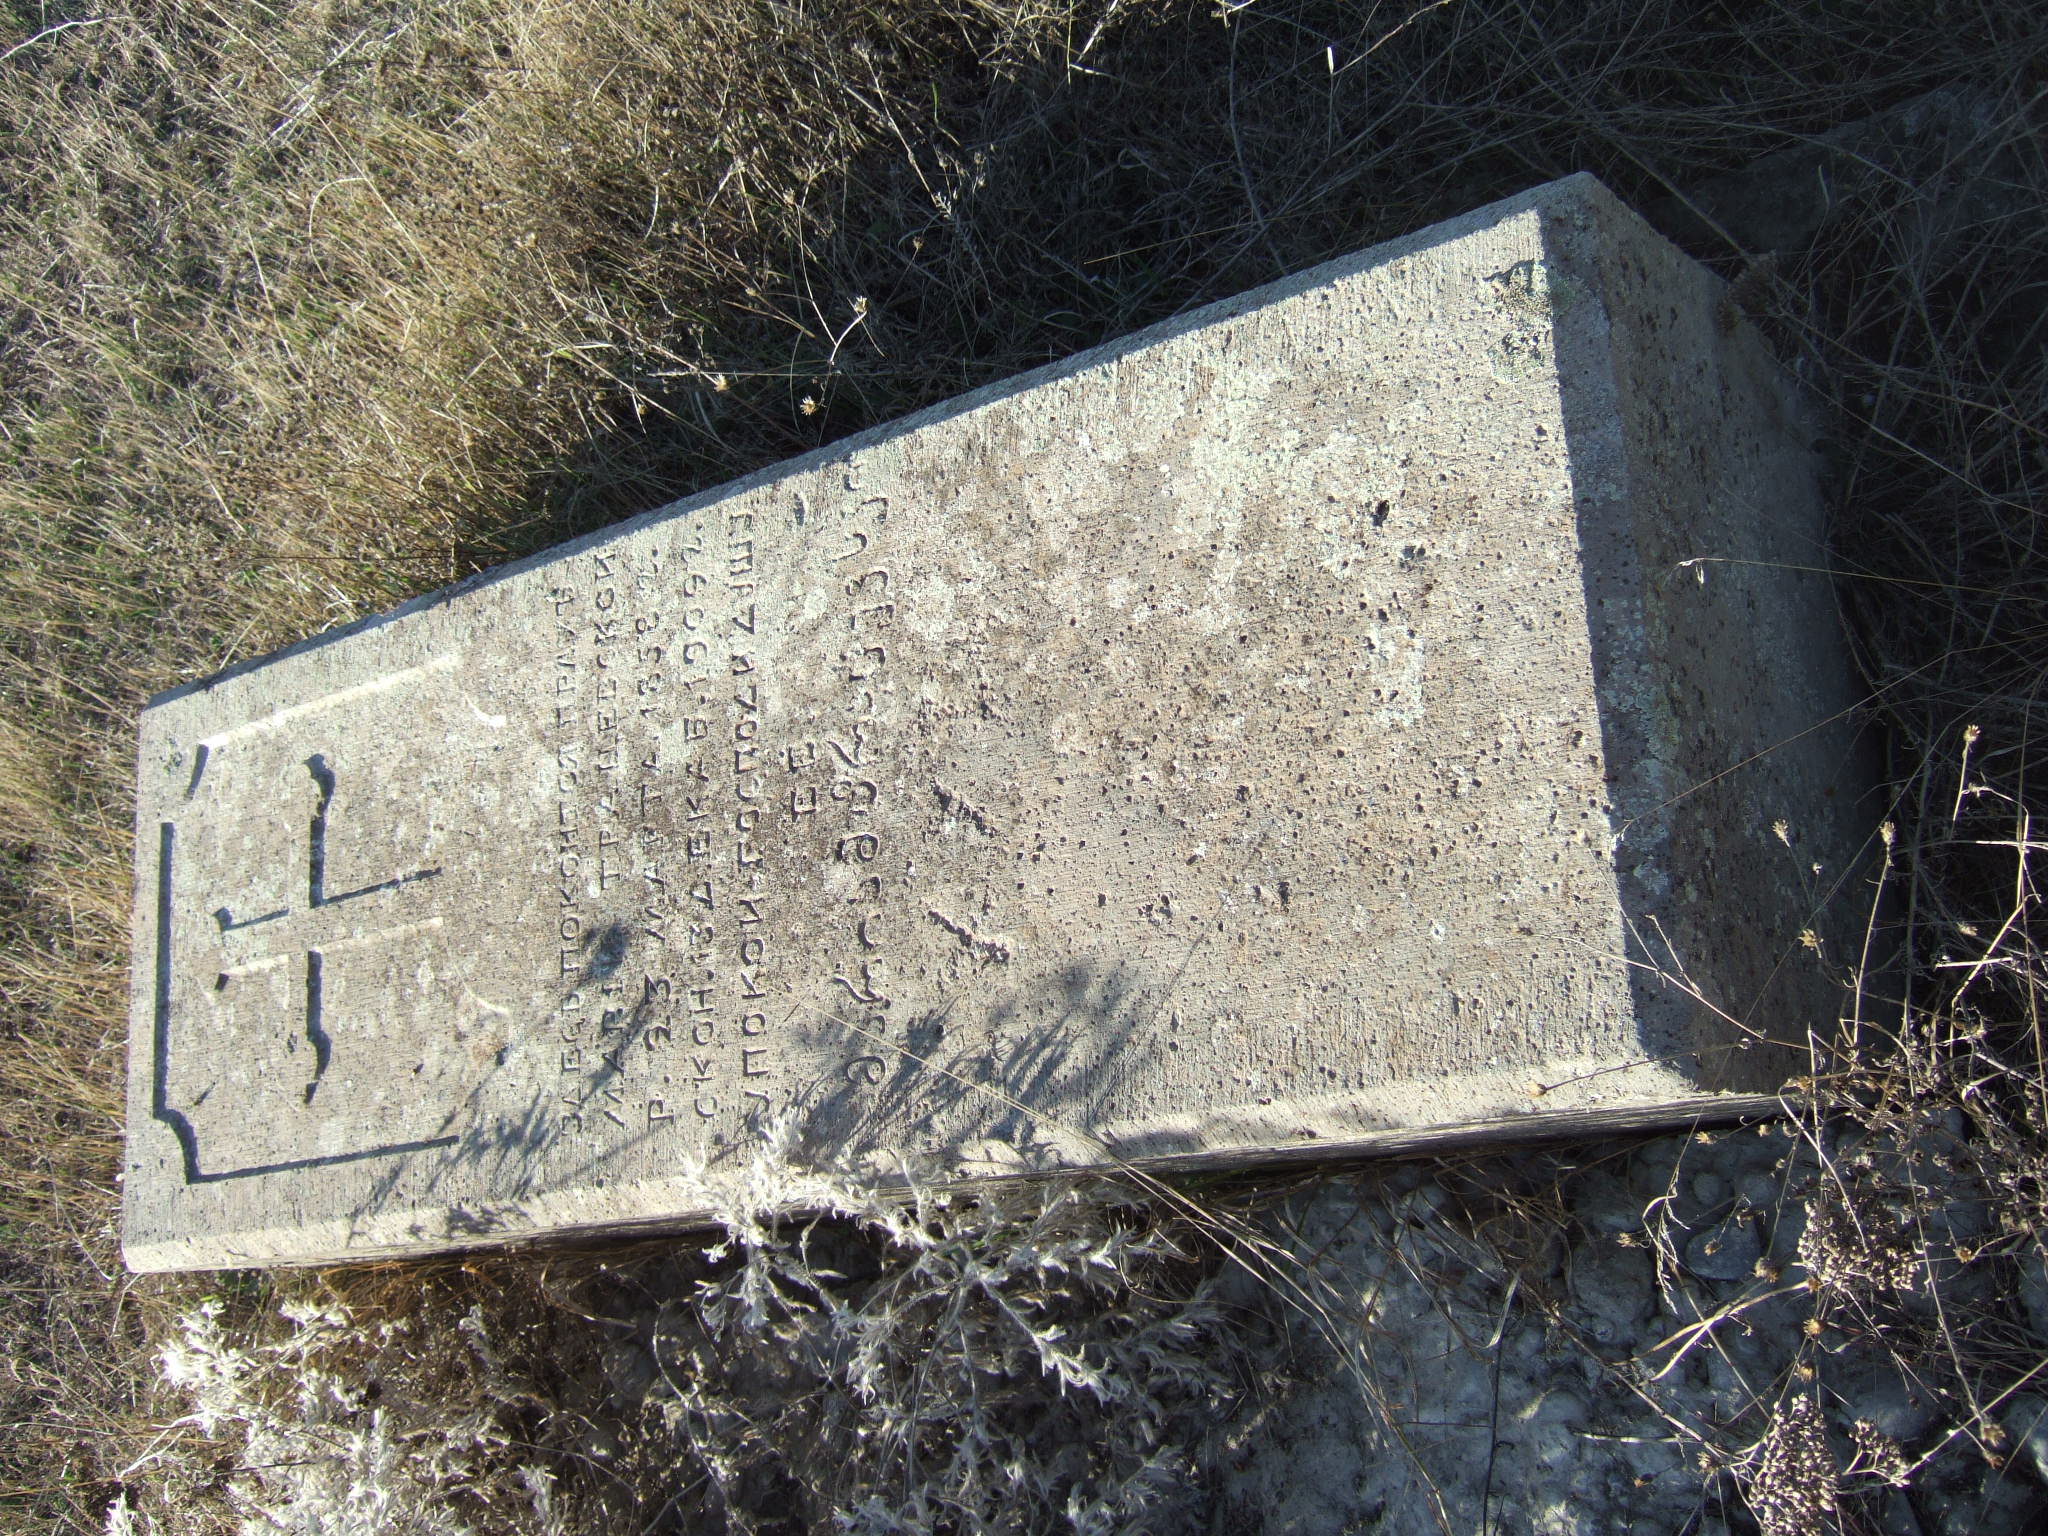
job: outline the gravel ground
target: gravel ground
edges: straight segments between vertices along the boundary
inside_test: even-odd
[[[1253,1202],[1234,1248],[1261,1257],[1176,1300],[1139,1282],[1124,1320],[1089,1310],[1009,1320],[1088,1350],[1150,1330],[1184,1350],[1170,1361],[1133,1346],[1112,1366],[1134,1395],[1102,1401],[1052,1379],[996,1312],[972,1339],[912,1329],[899,1335],[925,1382],[899,1406],[925,1417],[986,1391],[989,1465],[1062,1483],[1038,1513],[989,1528],[1258,1536],[1593,1536],[1624,1531],[1676,1536],[2015,1536],[2048,1528],[2048,1399],[2018,1396],[1978,1418],[1968,1400],[1990,1348],[2004,1361],[2048,1356],[2048,1274],[2023,1266],[1970,1181],[1960,1121],[1923,1126],[1910,1146],[1843,1128],[1818,1145],[1796,1120],[1329,1172]],[[810,1483],[796,1420],[767,1424],[824,1378],[796,1346],[830,1348],[823,1316],[736,1353],[669,1300],[691,1293],[685,1276],[650,1273],[588,1305],[621,1321],[590,1422],[629,1425],[684,1399],[727,1404],[717,1441],[738,1453],[762,1433],[797,1455],[791,1475],[736,1474],[725,1509],[745,1512],[733,1529],[823,1529],[825,1507],[794,1503],[794,1483]],[[939,1263],[919,1283],[943,1309],[1025,1254],[1040,1262],[1073,1235],[1075,1260],[1114,1228],[1086,1222],[1075,1228],[1010,1226],[995,1249],[970,1238],[959,1271]],[[840,1234],[809,1256],[850,1281],[840,1328],[883,1313],[866,1289],[887,1275]],[[1173,1463],[1156,1500],[1102,1500],[1149,1444]],[[888,1517],[858,1530],[955,1529],[894,1497]],[[958,1415],[931,1445],[940,1456],[968,1430]],[[1133,1411],[1156,1422],[1151,1436],[1131,1431]]]
[[[1797,1465],[1811,1403],[1837,1466],[1870,1465],[1893,1445],[1918,1455],[1956,1421],[1955,1403],[1898,1369],[1881,1331],[1820,1326],[1801,1246],[1817,1154],[1781,1124],[1544,1153],[1523,1164],[1474,1164],[1480,1186],[1455,1192],[1417,1167],[1329,1178],[1297,1193],[1275,1217],[1295,1254],[1320,1278],[1333,1317],[1363,1318],[1363,1327],[1281,1320],[1271,1341],[1283,1367],[1218,1436],[1212,1530],[1317,1536],[1359,1532],[1716,1533],[1757,1528],[1734,1469],[1777,1421],[1779,1530],[1835,1529]],[[2048,1523],[2042,1404],[2014,1401],[2004,1420],[2023,1453],[1997,1471],[1971,1456],[1917,1476],[1910,1497],[1870,1474],[1847,1527],[1911,1536],[2015,1536]],[[1544,1220],[1517,1219],[1515,1190],[1485,1213],[1485,1180],[1526,1186],[1533,1163],[1557,1180]],[[1238,1277],[1230,1299],[1246,1311],[1271,1310],[1263,1281]],[[2048,1347],[2048,1287],[2030,1286],[2036,1347]],[[1966,1199],[1947,1207],[1953,1237],[1967,1238],[1982,1219]],[[1897,1158],[1899,1150],[1846,1142],[1828,1156]],[[1964,1277],[1943,1282],[1951,1304]]]

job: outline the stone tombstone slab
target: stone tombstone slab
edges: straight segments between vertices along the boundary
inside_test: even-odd
[[[1853,879],[1869,777],[1844,716],[1854,699],[1827,581],[1810,428],[1722,288],[1584,176],[1551,184],[853,439],[156,699],[141,718],[126,1256],[140,1270],[324,1261],[700,1221],[771,1156],[796,1193],[807,1170],[968,1181],[1065,1167],[1243,1165],[1463,1138],[1650,1125],[1756,1107],[1840,1004],[1800,937],[1866,896]]]

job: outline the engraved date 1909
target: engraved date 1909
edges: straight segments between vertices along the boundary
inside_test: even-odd
[[[594,716],[557,713],[562,855],[562,973],[567,992],[556,1009],[563,1078],[556,1127],[566,1137],[614,1145],[684,1123],[726,1126],[771,1103],[767,1007],[772,922],[763,874],[762,820],[769,804],[760,679],[755,648],[759,561],[752,513],[726,510],[683,523],[665,548],[645,544],[636,558],[616,548],[591,554],[589,607],[598,622],[557,660],[565,672],[590,679],[563,690],[595,700]],[[559,611],[577,595],[566,586],[555,595]],[[576,759],[589,746],[588,770]]]

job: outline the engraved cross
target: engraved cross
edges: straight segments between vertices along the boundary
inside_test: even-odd
[[[336,790],[336,774],[321,754],[313,754],[305,763],[320,793],[308,833],[304,903],[239,919],[227,905],[214,910],[226,957],[215,984],[216,991],[227,992],[238,978],[292,964],[303,970],[304,1032],[314,1051],[314,1069],[303,1098],[310,1105],[332,1057],[332,1043],[324,1022],[327,958],[333,951],[404,938],[424,925],[400,921],[378,932],[354,932],[349,904],[394,893],[441,874],[439,866],[400,874],[338,893],[327,888],[329,815]]]

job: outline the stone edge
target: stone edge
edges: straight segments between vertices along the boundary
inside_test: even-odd
[[[1364,1158],[1430,1154],[1500,1145],[1695,1129],[1780,1117],[1791,1108],[1782,1097],[1762,1094],[1705,1095],[1678,1102],[1618,1106],[1600,1110],[1534,1113],[1509,1120],[1376,1132],[1344,1140],[1221,1156],[1208,1153],[1167,1156],[1055,1172],[949,1180],[949,1187],[971,1190],[1023,1178],[1047,1183],[1062,1178],[1126,1178],[1141,1185],[1178,1174],[1243,1172],[1252,1169],[1291,1170]],[[164,1273],[258,1267],[303,1268],[345,1263],[438,1257],[465,1252],[526,1250],[700,1232],[717,1227],[714,1209],[700,1194],[694,1206],[674,1206],[658,1214],[629,1214],[578,1224],[556,1223],[524,1230],[513,1228],[437,1238],[430,1252],[397,1237],[350,1245],[347,1221],[336,1219],[288,1229],[258,1229],[236,1235],[249,1246],[224,1254],[216,1240],[173,1240],[124,1249],[127,1265],[134,1273]],[[828,1212],[798,1200],[777,1214],[794,1221]],[[899,1180],[865,1186],[887,1198],[908,1194],[909,1182]],[[631,1193],[657,1197],[685,1180],[635,1186]],[[426,1211],[414,1211],[407,1216],[415,1226]],[[516,1205],[488,1215],[499,1220]],[[271,1234],[291,1241],[291,1252]],[[639,1203],[663,1204],[656,1197]]]

